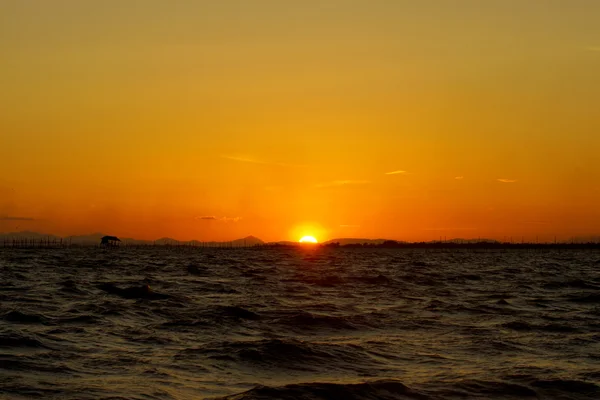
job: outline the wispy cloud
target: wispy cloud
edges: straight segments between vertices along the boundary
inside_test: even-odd
[[[370,183],[370,181],[364,180],[336,180],[331,182],[321,183],[316,185],[317,188],[321,188],[332,187],[350,185],[361,185]]]
[[[453,179],[458,180],[462,180],[465,178],[462,176],[457,176]]]
[[[32,221],[36,220],[34,218],[24,217],[6,216],[1,216],[0,219],[0,221]]]
[[[224,217],[210,216],[198,216],[194,218],[197,220],[213,221],[230,222],[237,222],[241,220],[243,218],[239,217],[230,217],[222,216]]]
[[[514,179],[498,178],[497,181],[503,183],[514,183],[518,181]]]
[[[348,224],[347,224],[338,225],[341,227],[344,228],[355,228],[360,227],[360,225]]]
[[[426,231],[474,231],[478,230],[477,228],[461,227],[449,227],[445,228],[424,228],[421,230]]]
[[[600,52],[600,46],[590,46],[586,48],[588,50],[586,51],[596,52]]]
[[[252,158],[226,155],[222,155],[219,157],[226,159],[239,162],[255,164],[264,165],[268,165],[286,167],[304,167],[304,165],[299,165],[286,163],[266,161]]]
[[[385,175],[391,175],[406,174],[407,172],[408,171],[400,170],[395,170],[397,171],[386,172]]]
[[[220,221],[227,222],[238,222],[243,218],[239,217],[222,217],[221,216]]]

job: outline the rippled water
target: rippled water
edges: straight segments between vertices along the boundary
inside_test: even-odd
[[[209,250],[125,249],[110,251],[91,249],[0,250],[0,397],[75,399],[190,399],[232,396],[237,399],[297,398],[360,399],[556,398],[599,399],[600,391],[600,251],[498,251],[492,252],[361,249],[279,250],[275,249]]]

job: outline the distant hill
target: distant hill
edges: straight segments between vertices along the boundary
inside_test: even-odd
[[[219,245],[236,247],[253,246],[265,243],[262,240],[253,236],[249,236],[247,237],[230,241],[224,241],[220,242],[216,241],[205,242],[196,240],[185,241],[181,241],[171,238],[165,237],[152,241],[141,241],[133,239],[122,239],[122,241],[128,244],[138,245],[141,244],[170,245],[181,245],[202,246],[202,245],[214,247],[218,247]]]
[[[436,240],[421,242],[409,242],[386,239],[348,238],[337,238],[320,243],[322,245],[358,247],[414,247],[418,248],[432,246],[436,248],[446,245],[453,247],[460,245],[482,245],[487,244],[492,246],[503,245],[508,245],[497,240],[485,238],[470,239],[456,238],[440,241]],[[130,245],[189,245],[199,247],[203,246],[214,247],[248,247],[266,244],[272,246],[296,246],[300,243],[293,241],[279,241],[266,243],[255,236],[246,236],[248,237],[227,241],[218,242],[216,241],[204,242],[196,240],[186,241],[179,241],[173,238],[165,237],[155,240],[142,240],[131,238],[120,237],[123,244]],[[26,240],[31,241],[60,241],[81,246],[98,246],[103,236],[112,235],[98,232],[86,235],[74,235],[61,238],[60,236],[29,231],[0,233],[0,241]],[[587,236],[583,237],[576,237],[560,243],[569,244],[600,243],[600,236]]]
[[[234,240],[233,243],[239,245],[253,246],[255,245],[264,244],[264,241],[254,236],[247,236],[247,237],[240,239]]]
[[[64,239],[72,244],[81,245],[94,245],[99,244],[102,237],[107,235],[100,233],[94,233],[87,235],[76,235],[65,237]]]
[[[47,239],[50,240],[60,240],[61,238],[57,236],[53,235],[40,233],[36,232],[26,231],[19,232],[0,233],[0,240],[26,239],[37,240]]]
[[[260,239],[253,236],[237,239],[230,241],[219,242],[215,241],[207,242],[201,242],[196,240],[186,241],[179,241],[173,238],[165,237],[155,240],[142,240],[131,238],[120,237],[122,243],[129,245],[180,245],[184,244],[198,246],[205,245],[214,247],[223,246],[229,246],[238,247],[259,245],[265,243]],[[62,238],[58,236],[28,231],[16,232],[0,233],[0,240],[33,240],[37,241],[42,240],[49,240],[51,241],[64,239],[63,241],[70,244],[83,246],[98,245],[103,237],[108,235],[103,233],[96,233],[85,235],[73,235]]]
[[[380,245],[386,242],[395,242],[399,244],[415,243],[417,242],[411,242],[388,239],[377,239],[355,238],[337,238],[325,242],[322,244],[338,243],[342,246],[349,245],[361,244],[374,245]],[[478,243],[499,243],[495,240],[482,238],[483,239],[471,239],[454,238],[443,241],[445,243],[465,244]],[[423,243],[439,243],[439,240],[434,240],[432,241],[420,242]]]
[[[265,244],[265,242],[254,236],[246,236],[248,237],[233,240],[220,242],[216,241],[204,242],[196,240],[186,241],[180,241],[169,237],[165,237],[154,240],[143,240],[132,238],[120,237],[122,243],[130,245],[180,245],[184,244],[198,246],[204,245],[217,247],[223,245],[238,247],[245,246],[252,246]],[[373,246],[380,245],[386,242],[393,242],[401,244],[409,243],[404,241],[398,241],[382,238],[378,239],[356,238],[337,238],[320,243],[323,244],[330,244],[339,243],[340,246],[353,245],[368,245]],[[60,236],[28,231],[21,232],[0,233],[0,240],[24,239],[41,240],[61,240]],[[98,232],[86,235],[75,235],[64,237],[63,240],[75,245],[95,245],[100,243],[101,238],[109,234]],[[455,238],[444,241],[446,243],[467,244],[474,243],[498,243],[498,241],[489,239],[468,239]],[[295,241],[277,241],[267,243],[273,245],[295,246],[299,243]],[[436,240],[422,243],[440,243]],[[578,238],[577,242],[583,242],[582,238]]]
[[[323,244],[338,243],[342,246],[346,245],[355,244],[365,244],[376,245],[381,244],[389,240],[387,239],[376,239],[354,238],[337,238],[323,242]]]
[[[295,241],[278,241],[274,242],[269,242],[266,244],[273,245],[292,246],[299,245],[299,242]]]
[[[463,244],[484,243],[500,243],[496,240],[483,238],[476,239],[472,239],[452,238],[454,239],[444,240],[441,242],[448,243]],[[441,241],[437,240],[426,242],[429,243],[438,243]]]

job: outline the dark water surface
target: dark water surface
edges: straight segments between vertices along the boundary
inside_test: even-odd
[[[0,398],[98,399],[196,399],[229,396],[238,399],[440,399],[489,398],[600,399],[600,251],[453,251],[336,249],[306,250],[212,250],[180,251],[151,249],[104,251],[97,249],[28,250],[0,250]]]

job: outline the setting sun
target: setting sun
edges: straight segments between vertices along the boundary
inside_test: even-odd
[[[315,237],[311,236],[304,236],[298,241],[301,243],[317,243],[317,239]]]

